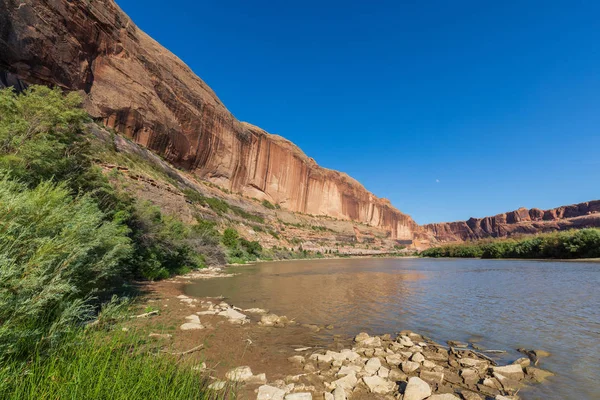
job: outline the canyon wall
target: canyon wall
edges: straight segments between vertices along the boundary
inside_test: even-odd
[[[591,227],[600,227],[600,200],[596,200],[567,206],[563,206],[548,210],[520,208],[514,211],[483,218],[471,218],[466,221],[428,224],[422,227],[440,242],[451,242],[473,240],[494,237],[508,237],[520,234],[531,234],[561,230]]]
[[[47,84],[82,92],[87,111],[106,125],[154,151],[176,166],[189,170],[198,176],[245,195],[268,200],[292,211],[322,215],[362,222],[386,230],[393,239],[411,239],[423,232],[412,219],[396,209],[387,200],[377,198],[356,181],[345,174],[320,167],[296,146],[282,137],[270,134],[257,127],[236,120],[210,88],[179,59],[135,26],[112,0],[0,0],[0,69],[5,72],[1,80],[7,85],[19,82]]]

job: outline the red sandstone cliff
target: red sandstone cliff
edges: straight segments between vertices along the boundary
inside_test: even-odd
[[[517,234],[527,234],[588,227],[600,227],[600,200],[593,201],[546,210],[521,208],[517,210],[484,218],[471,218],[466,221],[428,224],[422,227],[440,242],[462,241],[494,237],[508,237]]]
[[[343,173],[321,168],[292,143],[278,136],[269,134],[257,127],[236,120],[207,85],[180,60],[135,26],[112,0],[0,0],[0,68],[26,82],[56,85],[69,90],[77,90],[85,94],[85,106],[92,116],[101,119],[104,123],[163,156],[173,164],[192,171],[198,176],[249,196],[269,200],[293,211],[326,215],[363,222],[387,230],[392,238],[411,239],[420,228],[410,217],[400,212],[383,199],[377,198],[356,181]]]

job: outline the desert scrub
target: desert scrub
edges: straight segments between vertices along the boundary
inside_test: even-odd
[[[122,400],[171,399],[175,400],[190,399],[213,399],[226,398],[223,392],[219,395],[207,389],[208,380],[201,372],[192,369],[193,365],[184,358],[167,354],[154,344],[149,344],[143,334],[133,331],[123,332],[119,330],[92,332],[79,330],[70,336],[70,340],[59,347],[49,356],[42,352],[36,352],[27,363],[9,359],[0,370],[0,398],[19,400],[42,399],[101,399]],[[231,388],[224,391],[231,392]]]
[[[51,347],[61,342],[75,324],[88,317],[91,312],[89,301],[92,297],[104,296],[115,288],[115,282],[124,271],[124,261],[130,257],[132,249],[127,227],[118,221],[107,221],[95,202],[88,196],[72,197],[65,185],[45,182],[30,190],[25,184],[12,181],[5,177],[0,180],[0,322],[0,357],[26,355],[35,346]]]

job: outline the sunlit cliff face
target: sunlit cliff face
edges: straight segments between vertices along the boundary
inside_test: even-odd
[[[2,57],[0,68],[15,73],[27,82],[57,85],[86,94],[85,105],[91,115],[100,119],[108,126],[156,152],[175,165],[191,171],[200,177],[245,195],[268,200],[292,211],[329,216],[357,221],[385,229],[392,238],[410,238],[417,225],[410,218],[367,191],[357,182],[344,174],[322,168],[289,141],[248,124],[237,121],[220,101],[212,90],[179,59],[137,28],[112,0],[99,0],[92,2],[73,2],[65,0],[37,3],[35,11],[28,2],[17,8],[8,0],[0,0],[1,8],[10,11],[0,16],[0,21],[5,28],[0,43]]]

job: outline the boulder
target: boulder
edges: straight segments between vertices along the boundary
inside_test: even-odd
[[[385,361],[390,365],[397,366],[403,361],[403,357],[401,355],[397,354],[392,354],[387,356],[386,355]]]
[[[336,375],[339,376],[344,376],[350,374],[356,374],[362,370],[363,369],[359,366],[354,365],[350,366],[342,366],[339,370]]]
[[[403,400],[423,400],[432,395],[432,391],[428,383],[417,377],[411,377],[409,380],[404,392]]]
[[[218,315],[226,317],[232,323],[239,324],[243,324],[249,321],[249,319],[247,316],[232,308],[229,308],[219,313]]]
[[[355,342],[360,343],[364,341],[365,340],[370,338],[370,335],[364,332],[360,332],[355,338]]]
[[[460,371],[460,374],[465,384],[472,385],[476,384],[479,380],[480,378],[478,372],[473,368],[465,368]]]
[[[390,370],[387,368],[383,366],[382,367],[381,366],[377,372],[377,375],[383,378],[388,378]]]
[[[382,394],[386,394],[390,393],[394,391],[396,386],[395,383],[389,381],[381,377],[377,376],[366,376],[362,378],[371,393]]]
[[[406,347],[412,347],[414,344],[411,339],[407,336],[402,335],[397,338],[397,342]]]
[[[335,400],[334,395],[331,393],[327,392],[323,392],[323,400]]]
[[[397,370],[394,369],[389,372],[388,379],[394,382],[405,381],[407,380],[407,375],[404,373],[398,370]]]
[[[257,400],[283,400],[286,393],[286,391],[276,387],[267,385],[263,385],[258,388]]]
[[[465,390],[461,392],[461,396],[465,399],[463,400],[484,400],[484,397],[481,395],[477,394],[477,393],[466,390]]]

